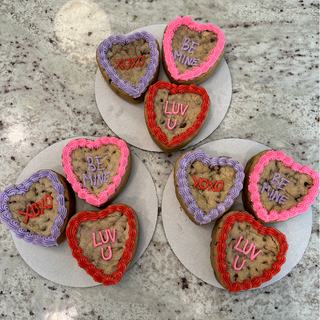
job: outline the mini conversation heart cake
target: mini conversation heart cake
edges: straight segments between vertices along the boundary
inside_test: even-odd
[[[114,200],[125,186],[129,178],[131,170],[131,155],[130,150],[125,141],[114,137],[102,137],[93,141],[83,138],[71,141],[64,147],[62,157],[63,169],[71,186],[81,199],[96,207],[100,207]]]
[[[68,240],[68,244],[72,251],[72,255],[77,260],[80,267],[86,270],[87,273],[92,276],[94,280],[107,286],[112,285],[116,285],[122,278],[124,274],[131,264],[137,249],[139,237],[139,227],[138,218],[133,209],[126,205],[122,204],[114,204],[99,212],[87,211],[82,211],[73,216],[68,224],[66,233]]]
[[[252,214],[263,223],[275,223],[284,221],[293,218],[302,213],[306,212],[311,204],[314,202],[319,190],[319,174],[311,169],[309,166],[304,166],[295,162],[282,151],[265,150],[250,159],[247,164],[245,171],[246,176],[244,185],[243,196],[243,202],[246,210]]]
[[[150,87],[145,98],[145,120],[150,134],[155,143],[165,152],[172,152],[182,148],[195,138],[201,130],[209,114],[210,106],[210,99],[205,89],[201,87],[182,85],[178,86],[167,82],[159,81]]]
[[[0,217],[2,222],[7,224],[7,227],[14,232],[17,237],[24,240],[29,243],[47,247],[59,245],[65,238],[65,230],[69,217],[74,214],[75,203],[74,198],[74,193],[63,176],[51,170],[42,170],[32,174],[31,176],[20,184],[9,187],[0,194]]]
[[[99,68],[106,82],[115,93],[122,98],[132,103],[139,103],[143,101],[144,95],[148,87],[157,80],[159,71],[160,57],[159,44],[152,34],[142,30],[126,36],[122,35],[115,36],[113,35],[103,41],[98,47],[96,56]]]
[[[220,157],[216,157],[212,158],[207,154],[200,150],[189,151],[181,155],[177,161],[174,170],[174,182],[177,197],[182,207],[190,219],[195,223],[199,225],[207,224],[215,220],[228,211],[238,196],[243,187],[244,173],[243,167],[234,158]]]
[[[280,272],[282,266],[286,260],[285,256],[289,246],[286,240],[286,236],[273,227],[265,227],[245,211],[230,211],[216,221],[212,234],[211,251],[211,262],[217,279],[222,286],[231,292],[237,292],[259,287],[265,282],[270,281],[274,276]]]
[[[210,77],[217,68],[223,57],[225,49],[225,36],[221,29],[210,23],[206,24],[199,24],[188,16],[183,17],[179,17],[175,20],[169,23],[164,32],[162,52],[164,70],[170,81],[177,84],[192,84],[199,85]]]

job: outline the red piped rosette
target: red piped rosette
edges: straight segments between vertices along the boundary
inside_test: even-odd
[[[243,214],[242,212],[238,212],[227,217],[219,235],[219,241],[217,245],[217,254],[216,258],[218,263],[217,268],[221,275],[221,277],[225,284],[229,292],[238,292],[242,290],[248,290],[252,288],[256,288],[261,286],[261,284],[270,280],[277,274],[280,272],[282,266],[286,260],[285,255],[289,247],[284,234],[272,227],[264,227],[260,222],[256,220],[249,214]],[[230,280],[230,275],[227,271],[228,265],[225,260],[227,256],[226,254],[227,246],[226,241],[228,237],[228,233],[232,228],[236,221],[241,222],[245,221],[249,223],[262,235],[268,235],[276,238],[280,245],[280,251],[277,257],[277,262],[272,264],[272,268],[268,270],[264,270],[261,277],[259,276],[255,277],[251,280],[247,279],[243,281],[243,283],[238,282],[232,283]]]
[[[135,216],[133,210],[129,207],[122,204],[112,205],[99,212],[90,212],[82,211],[75,217],[70,219],[66,234],[68,240],[68,244],[72,251],[73,257],[78,261],[78,265],[86,271],[97,282],[101,283],[106,286],[115,285],[122,279],[124,273],[126,272],[127,266],[133,257],[133,252],[135,248],[135,241],[137,234]],[[83,255],[83,250],[79,245],[76,236],[79,227],[82,222],[91,221],[96,221],[102,219],[117,211],[123,213],[128,217],[129,231],[129,237],[125,244],[125,249],[123,253],[122,258],[117,264],[117,270],[113,272],[112,276],[104,274],[103,269],[98,269],[90,262],[89,258]]]
[[[160,81],[149,87],[149,89],[146,106],[146,112],[148,123],[150,129],[153,134],[160,142],[168,147],[174,147],[180,144],[191,136],[195,134],[201,127],[206,118],[209,107],[209,96],[206,91],[203,87],[198,87],[194,85],[178,85],[162,81]],[[154,110],[154,98],[156,94],[159,89],[168,89],[172,95],[177,94],[191,93],[195,93],[201,95],[203,100],[202,109],[192,127],[189,128],[179,136],[174,136],[172,140],[169,142],[166,135],[156,123],[156,114]]]

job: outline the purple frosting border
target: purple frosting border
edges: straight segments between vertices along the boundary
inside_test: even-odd
[[[154,36],[146,31],[136,32],[132,34],[126,36],[122,35],[115,36],[113,35],[104,40],[98,48],[98,59],[101,65],[111,79],[119,88],[123,90],[131,96],[135,98],[140,97],[142,93],[146,90],[149,84],[153,78],[159,64],[159,53],[157,44]],[[111,65],[106,54],[107,51],[115,44],[125,45],[141,38],[146,40],[149,44],[151,55],[150,61],[144,76],[139,79],[139,82],[136,87],[132,84],[125,81],[117,74],[115,69]]]
[[[179,189],[179,193],[188,207],[189,212],[193,215],[195,220],[200,224],[205,224],[209,223],[225,212],[226,208],[230,207],[238,196],[243,187],[243,181],[245,176],[243,166],[236,160],[232,158],[218,157],[212,158],[200,150],[186,152],[178,163],[178,171],[176,172],[177,182]],[[208,214],[204,214],[204,210],[200,209],[191,193],[187,179],[187,174],[186,170],[191,162],[196,160],[200,161],[206,165],[213,166],[219,165],[232,167],[237,174],[232,187],[222,203],[218,204],[216,209],[211,209]]]
[[[65,203],[65,197],[64,195],[65,189],[57,175],[52,170],[42,170],[33,174],[27,179],[20,184],[8,187],[7,189],[0,194],[0,218],[2,222],[7,224],[8,229],[14,232],[18,238],[22,239],[29,243],[33,243],[37,245],[49,247],[52,246],[57,245],[57,239],[60,235],[62,226],[67,215],[67,211]],[[50,236],[37,235],[30,231],[25,227],[21,227],[18,220],[14,219],[10,211],[7,202],[9,201],[10,197],[16,194],[24,195],[35,182],[44,177],[48,178],[52,183],[53,188],[57,193],[56,200],[58,203],[58,215],[54,220],[54,225],[50,228],[51,234]]]

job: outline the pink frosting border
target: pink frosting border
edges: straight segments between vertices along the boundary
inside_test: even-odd
[[[215,64],[219,57],[222,53],[225,45],[225,36],[219,27],[212,25],[214,24],[208,23],[207,25],[203,24],[199,24],[195,21],[194,21],[188,16],[183,17],[179,17],[173,21],[168,24],[167,29],[164,35],[163,43],[163,47],[165,56],[165,60],[172,77],[177,80],[190,80],[200,76],[201,74],[205,73]],[[180,25],[185,25],[192,30],[200,32],[205,30],[212,31],[217,34],[218,40],[216,47],[212,50],[211,54],[207,57],[207,61],[200,64],[200,66],[196,67],[191,70],[186,70],[183,74],[179,74],[179,71],[174,60],[172,50],[172,40],[175,32]]]
[[[73,140],[68,143],[63,149],[62,154],[62,162],[64,166],[63,170],[67,177],[68,182],[71,184],[74,191],[78,194],[79,198],[83,199],[92,205],[96,206],[100,206],[107,201],[109,197],[115,193],[116,188],[120,185],[122,177],[124,176],[128,162],[128,158],[130,154],[130,151],[125,141],[114,137],[104,137],[94,140],[94,141],[83,138],[77,140]],[[72,161],[71,156],[72,151],[77,149],[80,147],[87,147],[91,149],[97,149],[104,145],[109,145],[107,144],[112,144],[117,146],[121,152],[121,157],[119,162],[119,166],[117,170],[117,174],[112,178],[113,184],[107,186],[106,190],[99,193],[98,197],[90,193],[88,189],[84,188],[77,178],[73,171],[74,169],[72,165],[71,166]]]
[[[249,184],[248,189],[251,194],[251,200],[253,203],[253,208],[260,219],[266,222],[277,221],[283,221],[296,216],[307,211],[309,206],[314,203],[316,197],[319,191],[319,174],[311,169],[309,166],[303,166],[299,163],[295,163],[292,158],[288,157],[283,151],[277,151],[271,150],[261,156],[249,178]],[[284,165],[291,168],[292,170],[307,174],[313,179],[313,186],[309,190],[308,194],[304,197],[302,202],[298,203],[297,207],[291,207],[290,210],[283,210],[279,213],[275,210],[271,210],[269,213],[263,206],[261,202],[258,183],[260,180],[260,175],[263,171],[264,167],[272,160],[282,161]]]

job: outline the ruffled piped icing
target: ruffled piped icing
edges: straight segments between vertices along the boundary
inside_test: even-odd
[[[133,257],[134,250],[136,246],[136,237],[138,236],[137,227],[133,210],[129,207],[123,204],[116,205],[112,205],[99,212],[89,212],[83,211],[78,214],[75,218],[71,218],[66,233],[68,240],[68,244],[72,251],[72,255],[77,260],[80,267],[86,270],[87,273],[92,276],[95,281],[101,283],[106,286],[115,285],[121,280],[126,270],[129,263]],[[76,237],[80,224],[88,221],[93,221],[102,220],[116,211],[124,213],[128,218],[129,232],[128,230],[129,237],[125,243],[125,249],[121,259],[117,264],[117,270],[111,275],[105,275],[102,269],[98,269],[90,262],[89,258],[83,255],[83,250],[79,245],[79,241]]]
[[[206,118],[210,105],[210,100],[209,96],[206,91],[203,87],[198,87],[194,85],[177,85],[167,82],[159,81],[150,87],[148,94],[146,106],[145,105],[148,125],[153,134],[160,142],[168,147],[174,147],[180,144],[196,133],[201,127]],[[201,111],[195,120],[192,126],[180,135],[174,136],[172,140],[169,142],[167,136],[156,123],[156,115],[154,103],[155,96],[160,89],[165,89],[169,90],[172,95],[178,94],[193,93],[199,94],[203,100]]]
[[[200,224],[205,224],[209,223],[225,212],[226,209],[232,205],[234,201],[238,196],[243,187],[244,173],[243,166],[237,162],[237,159],[221,157],[212,158],[200,150],[193,151],[185,153],[179,162],[178,169],[176,174],[178,187],[179,187],[179,193],[188,207],[189,212],[193,215],[195,220]],[[187,179],[187,169],[192,162],[197,160],[200,161],[205,165],[214,166],[228,166],[233,168],[236,173],[236,177],[233,182],[233,185],[222,203],[218,204],[216,208],[211,209],[207,215],[202,209],[200,209],[191,193]]]
[[[30,177],[20,184],[15,186],[11,186],[0,194],[0,218],[3,223],[6,223],[8,228],[15,233],[17,237],[24,240],[29,243],[33,243],[40,246],[44,246],[48,247],[58,245],[57,240],[61,233],[61,229],[67,215],[67,211],[64,194],[65,189],[58,177],[53,171],[47,170],[42,170],[31,175]],[[37,182],[41,178],[46,178],[52,182],[53,189],[58,193],[55,199],[58,203],[58,207],[57,210],[58,214],[54,221],[54,223],[50,230],[51,235],[49,236],[38,235],[24,227],[20,227],[19,221],[13,218],[12,214],[9,210],[8,202],[11,196],[18,194],[23,195],[28,191],[33,183]]]
[[[278,221],[284,221],[307,211],[309,206],[313,204],[317,195],[318,195],[320,183],[319,182],[319,173],[315,172],[308,166],[303,166],[299,163],[295,163],[292,158],[287,156],[283,151],[277,151],[271,150],[261,156],[253,171],[250,175],[249,181],[250,181],[248,188],[251,194],[251,200],[253,203],[253,208],[259,218],[265,222]],[[282,161],[284,165],[295,171],[309,175],[313,180],[313,186],[309,190],[307,195],[303,198],[302,202],[299,202],[296,207],[291,207],[290,210],[283,210],[279,213],[273,209],[268,212],[263,206],[260,195],[258,183],[260,180],[260,175],[263,171],[265,166],[267,166],[272,160]]]
[[[146,90],[149,84],[153,78],[157,70],[159,63],[159,53],[157,44],[155,39],[153,35],[145,31],[140,32],[136,32],[132,34],[126,36],[122,35],[115,36],[113,35],[108,38],[104,40],[98,48],[98,59],[101,65],[113,82],[121,89],[133,97],[136,98],[140,97],[142,93]],[[132,84],[127,82],[120,77],[117,73],[114,67],[111,66],[110,62],[106,53],[113,45],[118,44],[123,45],[131,43],[139,39],[145,39],[149,44],[151,56],[147,70],[144,76],[139,79],[139,82],[136,87]]]
[[[183,17],[179,17],[173,21],[168,24],[167,29],[164,35],[163,43],[163,47],[166,63],[168,67],[168,71],[170,72],[172,77],[177,80],[182,80],[186,81],[191,80],[207,72],[216,63],[220,56],[223,52],[225,44],[225,36],[219,27],[212,25],[214,24],[208,23],[207,25],[203,24],[199,24],[195,21],[194,21],[188,16]],[[217,35],[218,41],[216,46],[208,57],[206,62],[201,63],[199,67],[195,67],[191,70],[186,70],[183,74],[179,74],[179,70],[176,66],[174,59],[172,45],[172,41],[175,31],[182,25],[186,25],[189,29],[201,32],[206,30],[214,32]]]
[[[98,207],[105,203],[115,192],[117,187],[120,185],[122,178],[125,174],[128,163],[128,158],[130,154],[130,151],[125,141],[114,137],[103,137],[95,140],[94,141],[83,138],[77,140],[73,140],[69,142],[67,146],[63,148],[62,155],[62,162],[64,166],[63,170],[67,176],[67,179],[76,193],[78,194],[79,198],[83,199],[88,202],[88,203]],[[117,169],[117,174],[112,179],[113,183],[108,185],[106,189],[99,193],[98,197],[93,194],[86,188],[84,188],[81,182],[79,182],[72,165],[71,152],[81,147],[86,147],[91,149],[95,148],[97,149],[104,145],[110,145],[108,144],[116,145],[119,149],[121,153],[121,157],[119,161],[119,165]]]
[[[280,272],[282,266],[286,260],[285,256],[289,247],[285,235],[274,228],[270,227],[264,227],[261,223],[254,219],[252,215],[239,212],[237,212],[227,217],[223,224],[222,228],[219,235],[219,241],[217,245],[217,254],[216,258],[217,262],[217,268],[221,275],[221,277],[227,288],[231,292],[238,292],[242,290],[247,290],[259,287],[265,282],[271,280],[274,276]],[[226,241],[228,238],[228,234],[237,220],[240,224],[245,221],[251,224],[253,228],[257,230],[260,235],[268,235],[276,238],[279,244],[280,250],[277,256],[277,261],[272,264],[272,268],[269,270],[264,270],[261,277],[257,276],[252,279],[245,279],[242,283],[238,282],[231,283],[229,271],[227,271],[228,265],[226,262],[227,254],[226,252],[227,248]]]

